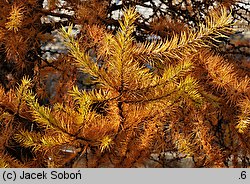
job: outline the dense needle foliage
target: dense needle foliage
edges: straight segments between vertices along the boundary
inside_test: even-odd
[[[249,7],[247,2],[225,1],[143,1],[100,1],[96,0],[82,1],[68,0],[63,2],[49,0],[46,5],[42,0],[6,1],[0,2],[0,116],[0,167],[178,167],[172,164],[187,159],[191,159],[194,167],[250,167],[250,147],[249,140],[250,115],[249,42],[233,41],[232,37],[249,28]],[[152,12],[148,17],[139,13],[140,7],[151,8]],[[63,46],[58,49],[49,48],[50,44]]]

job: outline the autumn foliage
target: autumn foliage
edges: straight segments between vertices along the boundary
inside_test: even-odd
[[[249,22],[246,18],[249,14],[249,3],[230,0],[220,1],[153,1],[122,1],[118,3],[110,0],[91,0],[87,1],[69,0],[63,2],[50,0],[45,4],[43,0],[7,1],[0,1],[0,157],[0,167],[172,167],[177,167],[179,161],[190,159],[193,163],[192,167],[250,167],[250,112],[249,43],[236,43],[233,37],[249,29]],[[152,9],[151,15],[140,13],[140,7]]]

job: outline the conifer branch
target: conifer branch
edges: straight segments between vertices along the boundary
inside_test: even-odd
[[[16,134],[14,135],[14,139],[20,143],[23,147],[29,148],[29,147],[34,149],[34,151],[36,151],[40,149],[41,147],[40,140],[42,136],[40,133],[36,132],[32,132],[25,130],[21,130]]]
[[[13,30],[15,32],[19,31],[18,30],[21,26],[22,22],[24,18],[24,7],[20,6],[17,6],[15,3],[12,7],[12,9],[10,13],[10,16],[8,18],[9,21],[6,23],[5,27],[9,30]]]
[[[219,38],[223,38],[228,36],[228,35],[233,33],[233,29],[229,27],[232,25],[232,18],[230,14],[228,16],[226,8],[221,8],[220,11],[214,11],[210,13],[206,20],[206,24],[200,24],[198,31],[189,30],[188,32],[182,32],[180,36],[175,35],[169,40],[164,41],[160,40],[159,43],[152,43],[148,42],[140,44],[135,47],[135,53],[139,56],[143,55],[143,57],[150,57],[151,55],[156,57],[163,56],[169,58],[175,58],[180,59],[184,57],[187,57],[202,47],[208,47],[208,43],[214,45],[212,41],[220,42]]]
[[[236,127],[240,133],[242,133],[246,132],[249,127],[249,114],[250,107],[249,104],[249,100],[250,80],[248,76],[244,78],[239,77],[234,66],[231,64],[226,63],[222,57],[218,56],[211,56],[211,55],[207,57],[201,62],[205,62],[207,68],[209,72],[210,76],[213,80],[212,82],[220,89],[222,89],[226,91],[228,101],[232,104],[238,104],[238,108],[239,107],[241,112],[238,116],[238,123]]]
[[[238,114],[238,118],[239,120],[237,125],[236,128],[239,132],[240,133],[245,134],[249,133],[250,125],[250,99],[248,98],[243,99],[239,104],[240,110],[241,111],[239,115]]]
[[[40,106],[35,97],[32,93],[33,92],[29,92],[27,95],[26,99],[29,106],[31,107],[32,111],[32,115],[35,121],[40,124],[41,127],[48,128],[54,128],[58,127],[58,123],[57,125],[56,121],[51,114],[51,109],[47,107]]]
[[[81,49],[79,44],[80,43],[73,39],[72,33],[73,25],[69,25],[67,32],[63,26],[60,33],[64,40],[65,45],[67,46],[72,56],[74,57],[76,64],[80,70],[91,75],[91,76],[95,77],[97,81],[104,85],[109,86],[112,88],[113,88],[112,84],[110,84],[110,83],[106,76],[99,67],[97,63],[94,61],[93,60],[86,51]]]
[[[2,21],[0,21],[0,35],[1,47],[0,60],[10,60],[8,64],[0,64],[2,70],[0,82],[5,86],[0,87],[0,157],[0,167],[23,166],[14,160],[22,160],[25,166],[70,167],[140,167],[156,154],[158,164],[151,167],[163,165],[168,167],[164,154],[171,152],[175,153],[174,160],[186,157],[193,157],[195,167],[214,167],[249,166],[249,126],[250,122],[249,77],[237,68],[238,61],[224,59],[222,55],[216,55],[210,51],[219,45],[233,33],[231,16],[226,9],[235,2],[226,2],[226,7],[216,7],[205,19],[211,1],[201,3],[204,7],[193,10],[200,4],[193,0],[181,10],[171,2],[160,1],[167,7],[165,14],[161,6],[152,1],[137,2],[133,1],[134,5],[144,5],[149,8],[153,3],[153,15],[147,18],[136,13],[135,8],[124,9],[120,21],[113,20],[112,15],[114,9],[124,7],[127,1],[111,10],[105,8],[114,4],[93,0],[93,4],[69,2],[59,7],[52,1],[54,10],[43,10],[42,1],[32,1],[13,3],[0,2]],[[72,59],[66,56],[55,60],[55,64],[41,63],[41,43],[46,44],[52,41],[46,34],[58,28],[60,21],[41,24],[42,15],[50,15],[64,18],[62,25],[66,25],[70,22],[81,25],[78,39],[74,36],[73,25],[62,27],[60,33]],[[28,78],[23,78],[18,86],[14,89],[6,86],[15,85],[27,68],[24,64],[33,64],[37,67],[30,66],[28,76],[34,76],[34,86]],[[92,89],[81,90],[82,86],[72,87],[77,80],[98,82]],[[23,150],[21,157],[29,155],[27,160],[11,153],[9,144],[13,144],[14,151],[18,154]],[[46,93],[47,89],[42,89],[43,84],[56,94],[53,100]],[[47,85],[48,80],[53,80],[54,75],[61,77],[54,88],[54,80],[52,85]],[[62,10],[74,11],[76,16],[60,13]],[[75,66],[90,77],[85,80],[85,76],[76,72]],[[23,71],[11,70],[17,64],[22,67]],[[157,40],[149,38],[148,34],[156,34]],[[68,93],[60,89],[67,89],[71,89]],[[237,160],[240,157],[244,158],[241,163]],[[234,161],[229,161],[233,155]],[[165,39],[168,34],[170,39]]]
[[[24,168],[25,166],[25,165],[21,163],[21,162],[16,159],[13,158],[8,155],[9,154],[3,153],[1,151],[0,156],[0,168]]]

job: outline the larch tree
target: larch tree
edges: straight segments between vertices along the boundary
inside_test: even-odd
[[[247,2],[229,1],[121,1],[117,2],[92,0],[86,1],[73,0],[61,1],[40,1],[36,0],[20,1],[1,1],[0,40],[1,45],[0,56],[1,78],[0,99],[0,167],[170,167],[170,162],[191,157],[195,167],[249,167],[249,156],[250,90],[248,56],[249,44],[233,42],[230,38],[249,25],[249,11]],[[141,7],[151,9],[151,15],[139,14]],[[48,50],[50,44],[59,45],[57,37],[64,47]],[[169,162],[166,157],[167,152],[173,154],[173,158]],[[238,20],[243,20],[240,25]]]

